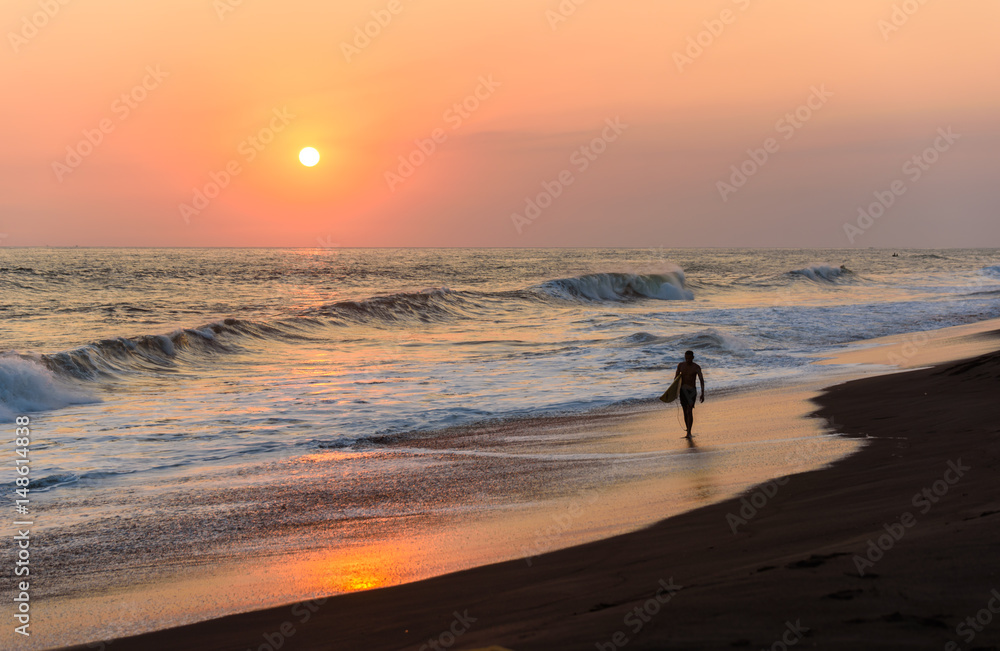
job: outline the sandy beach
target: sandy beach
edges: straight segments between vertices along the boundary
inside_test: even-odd
[[[991,626],[1000,581],[993,558],[1000,536],[1000,488],[995,480],[999,428],[993,403],[1000,374],[1000,352],[921,369],[858,380],[835,386],[818,397],[818,414],[846,437],[864,440],[863,450],[826,468],[771,481],[735,498],[673,517],[636,532],[537,556],[530,565],[518,559],[403,585],[289,605],[113,641],[113,649],[406,649],[502,647],[516,651],[538,649],[651,649],[788,648],[989,649],[1000,639],[1000,627]],[[996,346],[997,331],[979,332],[952,338],[966,346]]]

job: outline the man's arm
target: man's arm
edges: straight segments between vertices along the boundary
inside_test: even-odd
[[[675,378],[680,375],[681,375],[681,364],[679,363],[676,370],[675,374]]]
[[[705,384],[704,377],[700,368],[699,369],[697,375],[700,381],[701,385],[701,399],[700,397],[701,402],[704,402],[705,392]]]

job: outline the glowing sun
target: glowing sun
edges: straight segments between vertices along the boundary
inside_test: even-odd
[[[305,147],[299,153],[299,159],[302,164],[308,167],[316,166],[320,159],[320,154],[314,147]]]

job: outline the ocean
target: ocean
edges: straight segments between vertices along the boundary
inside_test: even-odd
[[[940,328],[1000,317],[1000,254],[999,250],[594,249],[6,249],[0,255],[0,424],[28,415],[33,425],[31,487],[39,528],[67,571],[80,559],[79,540],[101,541],[107,561],[161,551],[206,555],[222,547],[258,550],[248,532],[267,532],[275,512],[294,504],[296,515],[283,514],[284,532],[338,520],[405,532],[409,514],[443,514],[478,503],[502,510],[529,488],[533,500],[548,491],[545,470],[527,480],[493,476],[478,488],[447,473],[457,456],[440,453],[442,436],[541,417],[563,417],[650,403],[664,390],[685,350],[692,350],[705,371],[708,398],[819,378],[831,368],[812,363],[874,337]],[[536,461],[566,443],[556,436],[533,447]],[[86,577],[76,576],[55,595],[87,591]],[[110,522],[120,531],[136,527],[142,536],[117,535],[108,543]],[[195,531],[176,531],[177,517],[201,523]],[[454,449],[474,456],[478,444],[465,441]],[[602,465],[578,466],[591,480]],[[436,432],[434,455],[420,442]],[[13,438],[8,436],[3,451],[13,458]],[[572,482],[565,473],[553,471],[550,477]],[[502,442],[487,452],[503,454]]]
[[[234,461],[251,464],[275,452],[347,448],[369,437],[440,428],[479,420],[574,412],[624,401],[648,399],[661,391],[686,348],[696,352],[712,392],[817,372],[808,364],[826,352],[862,339],[954,325],[1000,316],[1000,253],[995,250],[888,251],[884,250],[304,249],[22,249],[2,249],[0,259],[0,422],[41,411],[52,425],[72,433],[34,467],[36,488],[69,488],[94,479],[141,480],[144,473]]]

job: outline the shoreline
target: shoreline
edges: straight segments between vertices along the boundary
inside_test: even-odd
[[[469,463],[481,479],[462,471],[453,478],[471,480],[477,507],[421,517],[416,503],[413,517],[383,526],[342,523],[317,520],[318,527],[282,539],[259,529],[257,551],[249,556],[220,548],[212,559],[201,555],[197,563],[174,564],[166,549],[158,548],[159,564],[151,568],[148,555],[127,558],[128,565],[113,566],[114,558],[99,549],[70,566],[49,558],[49,567],[62,567],[62,583],[71,591],[42,602],[48,623],[31,648],[50,648],[93,640],[111,640],[291,603],[301,600],[407,583],[508,560],[530,563],[543,553],[632,532],[676,514],[732,497],[755,485],[787,474],[823,466],[851,452],[858,444],[827,433],[819,420],[804,417],[813,409],[808,401],[819,381],[809,385],[793,382],[755,392],[717,395],[700,420],[694,445],[669,433],[676,426],[674,408],[651,402],[571,416],[526,418],[516,422],[499,421],[380,442],[380,457],[449,467]],[[288,512],[301,518],[304,504],[322,500],[326,511],[336,510],[331,492],[321,486],[344,458],[334,453],[316,466],[316,477],[298,473]],[[397,502],[422,497],[397,482]],[[177,527],[166,512],[157,518],[159,529]],[[353,529],[370,533],[349,539]],[[76,632],[71,636],[51,634],[59,630]],[[260,499],[255,491],[243,499]],[[94,534],[107,533],[97,524]]]
[[[962,620],[983,608],[1000,581],[960,557],[987,559],[998,533],[986,531],[1000,508],[998,490],[989,482],[992,470],[974,471],[977,463],[995,468],[997,427],[988,408],[1000,371],[1000,355],[995,353],[935,367],[860,379],[832,387],[817,399],[820,417],[835,419],[837,428],[850,438],[875,435],[863,450],[825,468],[790,476],[768,490],[758,511],[734,528],[731,517],[743,506],[738,497],[674,516],[638,531],[536,556],[530,567],[522,559],[498,563],[407,584],[338,596],[322,603],[303,602],[115,640],[114,649],[256,649],[278,634],[285,648],[381,648],[414,648],[462,628],[454,648],[475,648],[499,644],[510,649],[619,648],[623,639],[632,648],[711,648],[770,645],[786,633],[786,622],[801,621],[808,646],[848,645],[865,636],[867,648],[914,648],[932,638],[941,643],[965,641],[955,633]],[[924,488],[938,486],[954,463],[960,468],[978,462],[925,512],[911,499]],[[904,534],[868,567],[863,561],[868,543],[903,526]],[[951,415],[959,419],[950,439],[934,438]],[[643,606],[658,612],[638,620],[629,612]],[[977,643],[1000,636],[1000,621],[995,632],[978,632]],[[914,524],[900,525],[906,512],[914,516]],[[932,390],[937,399],[923,400],[923,388]],[[468,612],[469,621],[459,624],[455,616]],[[673,593],[663,586],[684,586]]]

